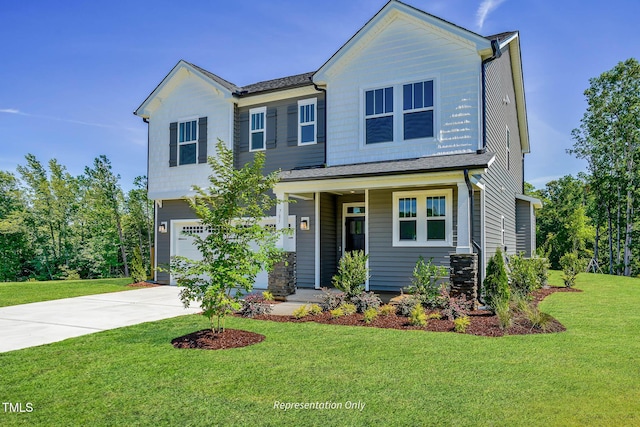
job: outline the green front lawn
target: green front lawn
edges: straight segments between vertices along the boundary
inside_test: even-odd
[[[493,338],[444,333],[433,333],[324,325],[311,323],[289,324],[232,318],[227,325],[264,334],[267,340],[257,345],[238,349],[215,351],[172,349],[170,339],[208,326],[203,316],[188,316],[100,333],[41,347],[0,354],[0,401],[31,403],[34,411],[20,414],[0,412],[0,425],[335,425],[562,425],[640,425],[640,280],[582,274],[577,281],[583,293],[554,293],[540,307],[561,321],[569,329],[564,333]],[[343,406],[337,409],[274,409],[275,402],[328,402]],[[365,403],[364,409],[347,409],[349,402]]]
[[[75,280],[63,281],[18,282],[0,282],[0,307],[44,301],[81,296],[128,290],[134,288],[128,288],[125,286],[133,282],[130,278],[118,278],[114,279]]]

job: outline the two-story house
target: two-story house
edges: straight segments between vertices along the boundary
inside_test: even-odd
[[[260,151],[266,154],[266,171],[282,170],[275,192],[279,198],[296,199],[296,203],[280,205],[264,222],[295,229],[282,245],[296,255],[296,283],[299,288],[329,286],[343,252],[362,248],[369,256],[370,277],[366,288],[375,291],[396,291],[410,284],[413,268],[420,255],[446,266],[454,256],[475,254],[479,276],[498,247],[531,255],[535,252],[535,209],[540,202],[523,194],[524,156],[530,148],[518,31],[484,37],[395,0],[390,1],[316,71],[240,87],[210,72],[181,60],[134,113],[149,124],[148,191],[156,206],[156,263],[168,264],[173,255],[198,256],[188,233],[206,233],[185,201],[193,185],[206,186],[211,171],[205,160],[214,154],[218,137],[232,147],[238,168]],[[170,273],[156,272],[157,282],[170,283]],[[266,287],[266,272],[257,278],[256,287]]]

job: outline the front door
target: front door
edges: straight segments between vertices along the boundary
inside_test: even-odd
[[[365,251],[365,216],[348,216],[345,221],[345,252],[358,250]]]

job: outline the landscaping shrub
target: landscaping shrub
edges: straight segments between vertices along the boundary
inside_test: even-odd
[[[364,312],[364,316],[363,318],[365,323],[370,323],[377,318],[378,314],[378,310],[372,307],[367,309]]]
[[[510,309],[508,301],[504,301],[498,300],[493,308],[493,309],[496,314],[498,318],[499,324],[501,329],[507,329],[512,323],[512,313]]]
[[[272,292],[268,291],[263,291],[262,294],[263,298],[267,301],[273,301],[275,300],[273,295]]]
[[[269,314],[272,310],[271,304],[267,303],[263,296],[261,294],[253,293],[245,296],[241,303],[241,307],[238,312],[244,317],[253,317],[259,315],[265,314]]]
[[[473,301],[468,301],[464,294],[457,298],[450,297],[446,306],[442,311],[442,314],[450,320],[454,320],[460,317],[467,316],[473,307]]]
[[[428,321],[429,320],[433,319],[438,320],[442,319],[442,315],[440,313],[434,312],[435,313],[430,313],[427,317]]]
[[[320,305],[324,311],[329,311],[334,309],[340,306],[344,301],[346,297],[345,293],[341,292],[342,293],[335,293],[327,288],[321,288],[323,294],[319,295],[322,300]]]
[[[309,307],[309,313],[312,315],[319,315],[323,310],[321,306],[317,304],[311,304]]]
[[[342,308],[336,308],[329,311],[332,317],[332,318],[336,318],[344,316],[345,314]]]
[[[305,317],[309,315],[310,311],[308,307],[304,305],[293,311],[293,315],[296,319],[300,319]]]
[[[463,317],[459,317],[454,320],[454,331],[460,333],[465,333],[467,328],[470,324],[471,322],[469,317],[467,316],[461,316]]]
[[[340,307],[345,315],[351,315],[356,313],[357,311],[356,307],[354,304],[345,302],[340,305]]]
[[[409,317],[409,321],[410,325],[415,326],[427,326],[427,316],[423,306],[419,304],[416,304],[410,313]]]
[[[514,293],[525,295],[540,287],[538,283],[538,278],[534,268],[534,264],[531,259],[526,258],[521,254],[510,257],[509,264],[510,269],[509,278],[511,289]]]
[[[401,299],[396,303],[396,313],[401,316],[408,317],[416,305],[419,305],[419,301],[415,296],[411,295],[403,295]]]
[[[496,253],[489,261],[487,267],[486,276],[483,283],[486,301],[495,311],[496,306],[504,304],[508,307],[508,303],[510,296],[510,290],[507,275],[501,250],[497,249]]]
[[[386,304],[382,306],[381,306],[378,311],[381,316],[388,316],[392,314],[395,314],[396,310],[395,306],[390,304]]]
[[[574,287],[577,275],[585,270],[585,264],[584,260],[580,259],[576,252],[570,252],[563,255],[560,259],[560,264],[562,268],[563,272],[563,280],[566,287],[569,288]]]
[[[69,268],[69,267],[65,265],[60,266],[61,273],[57,276],[62,280],[80,280],[81,278],[77,270]]]
[[[135,246],[133,251],[132,258],[130,264],[130,273],[133,283],[144,282],[147,278],[147,274],[142,260],[140,248],[137,246]]]
[[[373,292],[366,292],[364,291],[359,294],[350,298],[351,303],[353,303],[356,307],[357,312],[362,313],[371,308],[375,309],[379,308],[382,302],[378,295]]]
[[[550,265],[548,259],[540,257],[532,258],[530,259],[533,264],[534,273],[536,274],[538,287],[542,287],[547,286],[548,282],[549,271]]]
[[[524,313],[530,307],[531,303],[531,295],[524,295],[518,292],[514,292],[511,296],[509,304],[510,308],[513,312],[519,312]]]
[[[368,259],[368,255],[364,255],[364,251],[353,251],[346,252],[340,260],[337,274],[332,279],[332,284],[338,289],[342,291],[350,298],[359,294],[364,290],[364,285],[369,277],[366,263]]]
[[[442,279],[448,276],[448,270],[446,267],[434,265],[432,257],[426,264],[423,257],[420,256],[413,270],[412,286],[408,287],[408,292],[416,296],[422,305],[429,308],[436,308],[441,306],[443,302],[441,295],[442,289],[446,287],[445,283],[437,283]]]

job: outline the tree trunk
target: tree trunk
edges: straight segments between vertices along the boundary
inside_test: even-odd
[[[625,236],[624,253],[624,275],[628,277],[631,275],[631,249],[633,226],[633,194],[630,189],[627,194],[626,224]]]
[[[608,226],[608,235],[609,257],[609,274],[613,276],[613,238],[612,233],[613,235],[612,224],[612,215],[611,211],[610,206],[607,206]]]

